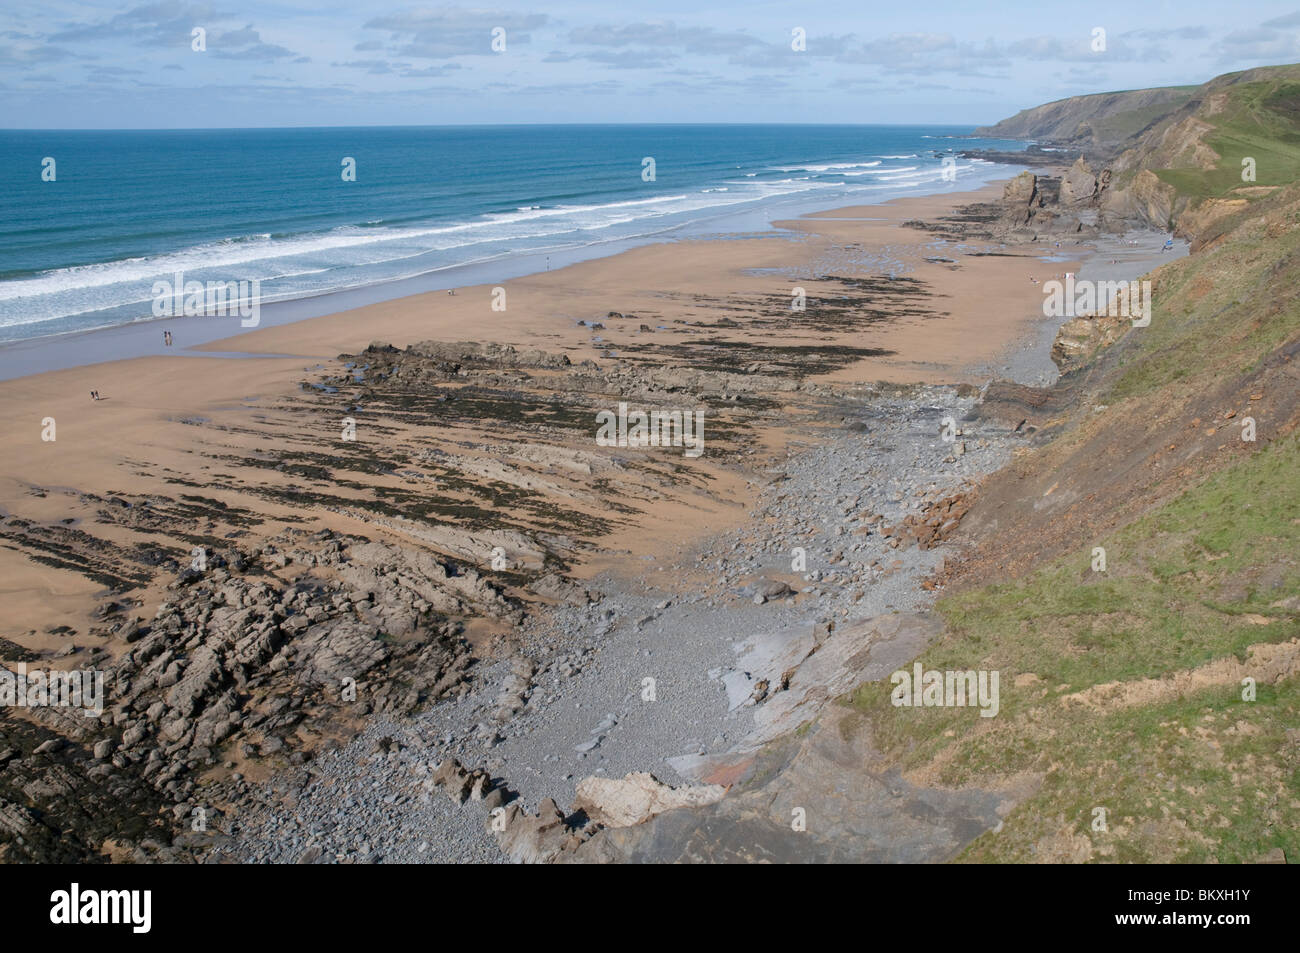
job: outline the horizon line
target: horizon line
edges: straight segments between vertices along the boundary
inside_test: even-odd
[[[833,122],[741,122],[719,121],[684,122],[634,122],[594,122],[588,123],[554,122],[411,124],[372,124],[261,126],[163,127],[134,126],[118,127],[17,127],[0,126],[0,132],[166,132],[312,130],[319,129],[434,129],[544,127],[571,128],[651,126],[673,127],[690,126],[842,127],[847,128],[884,127],[903,128],[979,128],[996,124],[988,122],[979,123],[923,122],[896,123],[886,122],[837,123]]]

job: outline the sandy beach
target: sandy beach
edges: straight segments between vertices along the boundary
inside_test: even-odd
[[[995,195],[1000,185],[982,192],[908,199],[785,222],[769,237],[664,243],[505,283],[506,310],[492,311],[493,285],[458,289],[455,295],[432,293],[236,335],[187,353],[179,334],[177,352],[164,352],[159,331],[158,354],[0,382],[7,414],[0,433],[15,450],[0,489],[0,505],[11,519],[95,521],[83,495],[171,496],[169,476],[212,469],[204,496],[256,512],[258,520],[304,519],[340,530],[355,528],[333,514],[263,504],[240,493],[237,479],[214,462],[230,454],[296,444],[331,453],[320,407],[308,413],[310,430],[301,429],[301,381],[313,379],[341,354],[358,353],[377,340],[402,347],[422,341],[487,342],[563,354],[574,364],[630,361],[640,366],[713,368],[724,344],[730,353],[718,369],[791,356],[805,382],[978,383],[967,368],[992,361],[1035,323],[1042,295],[1030,278],[1044,280],[1066,267],[1024,249],[1002,257],[974,257],[982,248],[954,251],[902,223]],[[30,642],[32,631],[67,625],[81,631],[102,587],[75,570],[35,564],[11,539],[0,554],[8,637]],[[707,453],[697,464],[714,485],[705,520],[676,523],[663,545],[675,545],[683,531],[710,531],[745,511],[744,486],[715,469]],[[906,278],[908,296],[859,291],[847,282],[892,275]],[[100,526],[93,530],[115,545],[128,546],[138,530]],[[839,310],[863,300],[880,302],[876,313],[846,321]],[[780,442],[778,420],[756,437],[770,451]],[[368,426],[386,426],[363,411],[356,415],[363,445]],[[56,420],[57,440],[41,441],[41,420]],[[805,289],[806,311],[791,311],[794,287]],[[203,351],[294,357],[201,357]],[[83,345],[93,355],[94,334]]]

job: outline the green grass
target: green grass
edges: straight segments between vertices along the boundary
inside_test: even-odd
[[[1287,80],[1268,80],[1232,86],[1228,90],[1229,104],[1222,112],[1203,117],[1216,128],[1203,141],[1221,157],[1215,168],[1208,170],[1182,168],[1155,170],[1158,177],[1176,188],[1180,194],[1194,200],[1226,196],[1242,186],[1282,186],[1300,180],[1300,83]],[[1245,156],[1255,159],[1255,182],[1242,182],[1242,160]]]
[[[1288,339],[1300,325],[1300,226],[1300,190],[1289,189],[1272,197],[1267,205],[1292,226],[1279,234],[1244,235],[1203,255],[1168,265],[1161,271],[1158,291],[1154,295],[1151,325],[1127,332],[1119,374],[1101,402],[1116,403],[1127,398],[1148,397],[1182,381],[1205,381],[1254,371],[1260,359]]]
[[[1017,581],[944,597],[937,606],[948,623],[946,637],[920,657],[925,669],[983,669],[1000,671],[1000,713],[983,720],[975,709],[896,709],[889,704],[889,680],[860,685],[851,702],[870,719],[875,743],[905,770],[940,764],[939,781],[956,786],[1029,772],[1043,776],[1043,786],[1014,812],[1001,833],[980,838],[967,852],[969,859],[1033,859],[1032,845],[1067,831],[1093,838],[1096,858],[1119,860],[1236,860],[1253,858],[1278,845],[1294,852],[1300,821],[1300,759],[1283,726],[1299,724],[1300,690],[1294,678],[1276,686],[1260,685],[1256,702],[1243,702],[1235,684],[1212,688],[1175,701],[1100,713],[1062,704],[1059,697],[1103,683],[1157,678],[1231,656],[1243,661],[1251,644],[1282,642],[1300,635],[1300,613],[1273,605],[1300,596],[1300,439],[1293,435],[1246,456],[1162,507],[1103,540],[1083,541],[1077,551]],[[1093,806],[1105,806],[1124,834],[1103,842],[1088,826]],[[1093,573],[1090,563],[1094,544],[1107,549],[1107,573]],[[1037,677],[1016,687],[1018,675]]]
[[[1041,788],[1019,807],[1001,833],[984,835],[968,846],[961,859],[973,862],[1011,861],[1035,858],[1039,845],[1065,831],[1090,843],[1091,859],[1118,862],[1238,863],[1255,861],[1278,846],[1292,859],[1300,855],[1300,779],[1293,740],[1285,729],[1300,717],[1300,683],[1293,679],[1276,686],[1261,686],[1254,702],[1243,701],[1237,689],[1207,689],[1169,703],[1125,709],[1100,718],[1064,720],[1054,728],[1053,754],[1065,768],[1047,774]],[[1106,808],[1107,831],[1091,829],[1096,807]]]

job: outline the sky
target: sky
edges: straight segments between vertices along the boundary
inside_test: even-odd
[[[1222,73],[1263,65],[1300,62],[1300,4],[1150,0],[1094,3],[1008,2],[715,2],[711,0],[654,0],[635,4],[590,0],[484,1],[483,6],[308,0],[163,0],[154,3],[66,0],[5,0],[0,15],[0,128],[226,128],[230,127],[650,122],[990,123],[1031,106],[1077,94],[1166,85],[1198,84]]]

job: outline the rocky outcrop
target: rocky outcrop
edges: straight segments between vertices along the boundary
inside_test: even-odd
[[[493,788],[492,779],[487,772],[479,769],[467,770],[456,758],[446,758],[441,763],[429,781],[430,787],[442,789],[454,804],[463,805],[467,800],[482,801]]]
[[[599,597],[573,582],[555,573],[548,573],[533,581],[530,586],[532,592],[546,599],[574,606],[584,606],[599,601]]]
[[[1026,171],[1019,174],[1004,186],[1002,202],[1009,216],[1020,224],[1025,224],[1032,219],[1034,210],[1043,206],[1043,198],[1038,189],[1038,176],[1031,172]]]
[[[556,862],[566,853],[577,849],[589,833],[584,817],[567,818],[552,798],[546,798],[540,803],[536,814],[531,814],[517,801],[493,810],[487,822],[489,829],[496,833],[501,848],[512,862],[532,864]]]
[[[1108,192],[1102,199],[1102,211],[1110,219],[1144,224],[1159,229],[1169,229],[1173,223],[1176,197],[1176,192],[1173,187],[1163,182],[1150,170],[1142,170],[1137,173],[1127,187],[1117,191]]]
[[[1102,193],[1110,177],[1109,171],[1104,171],[1100,177],[1095,175],[1081,155],[1062,178],[1060,188],[1060,201],[1062,205],[1069,206],[1090,205],[1099,201]]]
[[[1063,178],[1059,179],[1027,171],[1019,174],[1005,185],[1001,202],[996,207],[996,218],[989,232],[990,237],[1013,241],[1087,237],[1096,235],[1104,223],[1099,215],[1101,197],[1106,191],[1111,177],[1107,169],[1096,175],[1081,156]]]
[[[577,784],[574,810],[583,812],[592,821],[604,827],[626,827],[641,823],[659,814],[680,808],[695,808],[718,802],[726,795],[726,789],[718,785],[686,786],[675,788],[664,784],[646,772],[636,772],[619,779],[588,777]]]
[[[76,762],[92,777],[141,786],[185,812],[197,805],[199,774],[238,758],[286,758],[300,763],[311,756],[312,739],[327,731],[347,732],[351,716],[372,711],[409,712],[463,684],[470,658],[456,624],[434,608],[460,606],[470,599],[490,604],[501,598],[474,575],[456,573],[427,555],[408,552],[396,559],[388,548],[323,532],[306,545],[297,540],[283,549],[271,544],[246,552],[206,553],[208,569],[184,571],[171,586],[171,599],[160,606],[152,619],[120,630],[126,649],[104,669],[105,709],[102,719],[87,719],[59,708],[40,708],[35,715],[61,734],[47,736],[42,758],[79,758],[63,737],[76,738],[90,759]],[[297,579],[288,583],[266,573],[264,567],[297,569]],[[123,801],[133,805],[144,793]]]
[[[1128,319],[1108,316],[1104,313],[1070,319],[1059,329],[1052,346],[1051,359],[1063,371],[1069,370],[1085,363],[1101,349],[1110,345],[1120,337],[1130,323]]]
[[[410,345],[408,349],[411,353],[448,365],[476,365],[500,368],[561,368],[570,366],[570,360],[566,355],[547,352],[537,349],[520,350],[511,345],[505,345],[489,342],[459,342],[425,341]],[[371,352],[381,352],[390,346],[377,343],[371,345]]]
[[[340,579],[353,589],[373,596],[371,611],[375,621],[397,636],[412,630],[422,614],[432,611],[447,614],[467,614],[471,612],[496,616],[511,614],[515,609],[499,590],[474,569],[450,563],[424,550],[371,542],[353,547],[346,563],[339,567]]]

